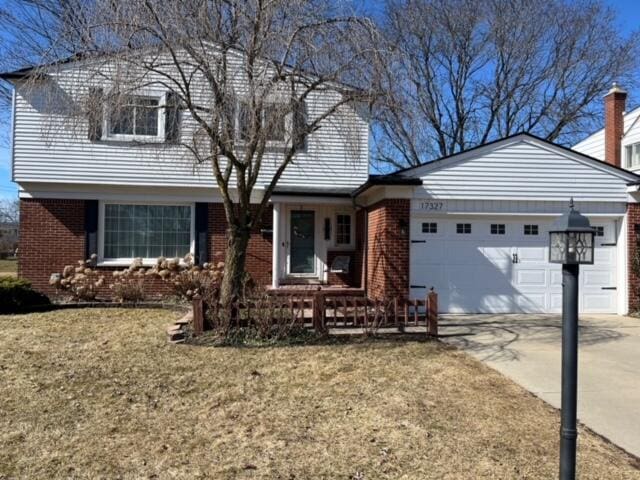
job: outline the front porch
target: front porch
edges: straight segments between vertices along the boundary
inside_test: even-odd
[[[364,223],[364,212],[355,208],[349,195],[345,193],[339,193],[329,196],[306,195],[300,192],[282,192],[273,196],[272,283],[269,290],[295,293],[333,290],[342,295],[363,295]]]

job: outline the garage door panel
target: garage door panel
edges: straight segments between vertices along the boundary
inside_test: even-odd
[[[542,263],[547,261],[547,253],[546,247],[536,247],[533,246],[529,247],[517,247],[518,263]]]
[[[441,264],[444,253],[445,245],[443,242],[438,242],[432,241],[432,242],[421,244],[413,244],[413,250],[416,254],[412,256],[412,263],[419,265],[424,265]]]
[[[553,286],[561,287],[562,285],[562,271],[560,270],[552,270],[550,273],[550,285]]]
[[[535,294],[533,293],[525,295],[521,294],[515,294],[515,304],[517,308],[517,311],[528,313],[542,313],[546,311],[546,301],[547,294],[543,292]]]
[[[615,262],[615,248],[600,247],[596,247],[594,251],[594,264],[599,265],[613,265]]]
[[[439,219],[414,218],[412,222],[412,232],[419,232],[414,238],[424,239],[425,243],[411,244],[411,285],[434,286],[439,294],[439,304],[442,311],[462,313],[471,312],[499,313],[520,312],[560,312],[562,305],[562,279],[561,266],[548,263],[548,237],[549,221],[531,220],[461,218]],[[615,290],[603,290],[602,287],[616,287],[616,247],[611,245],[602,245],[604,237],[598,237],[600,241],[596,243],[595,265],[581,268],[581,310],[588,312],[615,312],[617,297]],[[421,222],[434,221],[438,224],[438,234],[420,234]],[[456,234],[456,223],[472,223],[472,234]],[[615,222],[600,222],[606,224],[607,243],[611,243],[615,233]],[[499,235],[490,233],[492,223],[505,224],[506,235]],[[523,235],[525,223],[538,225],[539,235]],[[427,289],[411,289],[411,295],[415,298],[422,298],[427,294]]]
[[[610,285],[614,285],[615,279],[613,273],[609,270],[588,270],[581,273],[581,282],[582,286],[587,287],[606,287]]]
[[[612,301],[613,297],[606,291],[600,294],[596,293],[590,293],[582,297],[582,309],[592,312],[600,312],[605,313],[615,311],[615,306]]]
[[[545,287],[548,285],[547,278],[547,270],[543,268],[533,269],[532,267],[527,269],[520,269],[515,272],[516,278],[516,285],[519,287],[525,287],[532,286]]]

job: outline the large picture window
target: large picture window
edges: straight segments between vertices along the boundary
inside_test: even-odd
[[[149,205],[127,204],[104,204],[103,241],[103,260],[108,261],[120,260],[122,261],[140,257],[144,259],[155,259],[161,256],[169,258],[182,257],[191,252],[192,236],[192,207],[187,205]]]

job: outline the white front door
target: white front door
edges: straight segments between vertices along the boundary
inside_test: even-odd
[[[560,312],[562,304],[561,266],[548,263],[548,230],[551,224],[551,219],[515,219],[507,217],[498,217],[490,219],[468,218],[415,217],[411,221],[411,262],[410,281],[412,298],[423,298],[429,287],[434,286],[439,295],[440,311],[456,313],[475,313]],[[616,223],[612,220],[601,221],[593,220],[592,224],[598,228],[594,265],[582,266],[580,278],[580,310],[591,313],[615,313],[617,300],[616,283]]]

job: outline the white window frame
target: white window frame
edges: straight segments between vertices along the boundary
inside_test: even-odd
[[[355,219],[353,213],[345,211],[336,211],[333,219],[334,241],[333,243],[335,248],[349,249],[354,248],[355,242]],[[350,217],[350,243],[338,243],[338,215],[346,216]]]
[[[143,90],[136,92],[132,92],[124,96],[151,98],[158,100],[158,122],[157,135],[116,134],[110,134],[111,108],[107,101],[104,106],[103,125],[103,130],[102,139],[110,141],[138,142],[143,143],[160,143],[165,141],[166,134],[165,130],[166,102],[166,92],[162,92],[149,90]]]
[[[195,255],[195,203],[191,202],[174,202],[126,201],[105,201],[103,200],[99,202],[98,217],[98,266],[129,266],[133,262],[135,258],[113,258],[105,259],[104,254],[105,218],[105,205],[142,205],[165,206],[189,206],[191,211],[190,220],[190,254]],[[157,258],[142,258],[143,265],[148,266],[153,266],[157,263]]]
[[[631,169],[640,168],[640,142],[636,142],[628,145],[624,145],[625,165],[626,168]],[[636,159],[634,162],[634,158]]]

